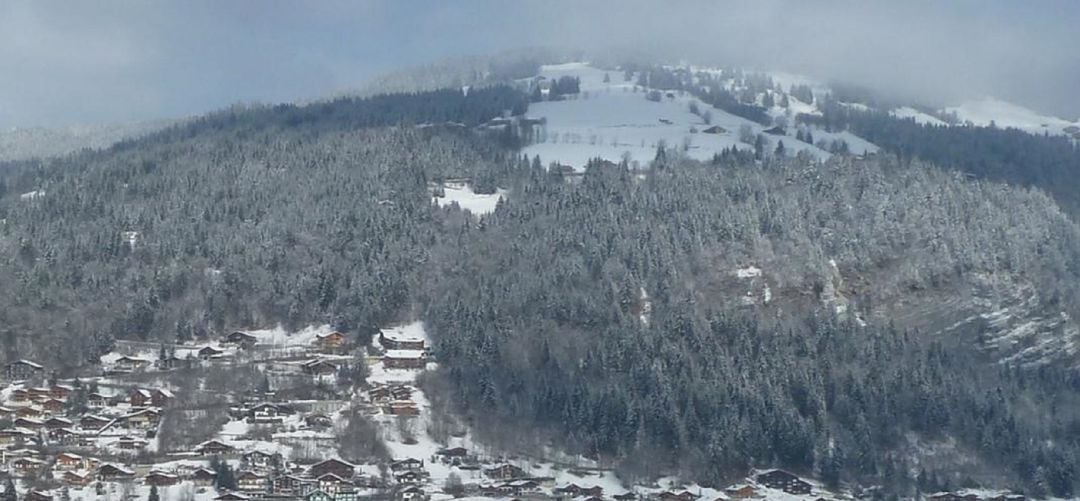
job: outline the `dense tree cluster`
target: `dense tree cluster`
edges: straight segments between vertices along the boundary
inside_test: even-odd
[[[815,298],[830,285],[831,265],[873,283],[864,301],[885,300],[981,274],[1030,273],[1073,305],[1080,254],[1080,231],[1043,194],[964,180],[921,165],[904,166],[886,157],[857,162],[839,160],[820,166],[798,162],[767,162],[762,167],[701,165],[664,158],[639,182],[624,165],[592,163],[580,183],[570,183],[525,162],[513,197],[476,229],[464,225],[435,258],[451,264],[426,298],[427,316],[447,377],[457,384],[459,402],[482,418],[525,420],[557,429],[584,453],[624,459],[624,472],[676,468],[717,483],[752,466],[786,466],[830,479],[875,479],[905,493],[919,486],[910,462],[894,452],[913,436],[930,441],[953,437],[1010,475],[1014,485],[1056,493],[1071,493],[1080,445],[1076,439],[1079,380],[1069,372],[1047,369],[1036,378],[990,367],[970,339],[915,332],[885,324],[861,326],[855,316],[839,317],[799,298]],[[747,288],[731,275],[749,262],[772,271],[774,303],[757,310],[740,307]],[[1037,416],[1025,411],[1029,406],[1046,410]]]

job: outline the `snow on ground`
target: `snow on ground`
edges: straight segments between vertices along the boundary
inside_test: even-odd
[[[44,196],[46,192],[43,190],[35,190],[33,191],[27,192],[19,195],[20,200],[28,201],[36,199]]]
[[[748,266],[748,267],[736,269],[735,273],[738,278],[752,278],[761,276],[762,270],[755,266]]]
[[[481,215],[493,212],[499,199],[507,196],[507,190],[497,189],[495,194],[478,194],[473,192],[472,187],[464,183],[445,183],[443,187],[444,197],[433,197],[434,204],[443,207],[456,203],[461,209],[466,210],[476,215]]]
[[[137,482],[133,482],[125,486],[117,483],[104,483],[105,489],[103,495],[99,495],[95,492],[95,488],[91,486],[80,488],[69,488],[69,494],[71,501],[104,501],[122,499],[125,493],[130,493],[132,499],[149,499],[150,487]],[[197,487],[189,481],[185,481],[173,486],[158,487],[158,493],[161,501],[178,501],[182,500],[197,501],[211,501],[219,495],[213,488],[205,487]]]
[[[900,107],[890,111],[891,115],[897,118],[904,119],[913,119],[916,123],[924,125],[945,126],[949,124],[931,115],[910,107]]]
[[[972,100],[953,107],[948,107],[944,111],[948,113],[955,113],[961,122],[969,121],[976,125],[987,126],[993,121],[997,127],[1004,128],[1012,127],[1032,133],[1041,133],[1045,131],[1051,134],[1062,134],[1064,128],[1073,124],[1063,119],[1043,115],[1024,107],[994,98],[989,97],[978,100]]]
[[[299,331],[293,332],[286,331],[283,327],[279,326],[269,329],[246,331],[244,332],[256,338],[257,345],[267,345],[276,348],[310,347],[319,335],[327,334],[333,331],[329,324],[314,326],[309,326]]]
[[[583,63],[543,66],[540,74],[550,80],[564,76],[575,76],[581,79],[581,93],[561,101],[548,101],[530,104],[529,116],[547,120],[536,143],[525,148],[523,152],[529,156],[539,155],[544,164],[556,162],[581,170],[590,159],[597,157],[617,162],[626,155],[643,165],[655,157],[657,146],[663,142],[670,148],[682,150],[691,158],[707,160],[728,146],[747,149],[753,146],[738,142],[739,127],[748,126],[755,134],[762,132],[766,127],[704,104],[689,94],[663,93],[660,102],[647,101],[645,91],[634,92],[634,82],[624,82],[620,72],[606,72]],[[819,158],[827,158],[829,154],[811,145],[790,139],[784,143],[790,155],[805,149]],[[708,110],[712,116],[711,124],[705,124],[703,120],[689,111],[690,102],[697,102],[701,110]],[[713,125],[724,129],[722,133],[712,134],[702,132]],[[610,83],[603,82],[605,72],[610,76]]]

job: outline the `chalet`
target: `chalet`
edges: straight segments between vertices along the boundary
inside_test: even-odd
[[[66,471],[61,475],[60,479],[63,484],[74,487],[83,487],[89,485],[93,480],[93,476],[88,473],[73,471]]]
[[[727,130],[717,125],[715,125],[702,130],[703,133],[710,134],[723,134],[727,132]]]
[[[384,333],[380,333],[379,341],[383,348],[390,350],[418,350],[422,351],[426,348],[424,340],[391,335],[389,336]]]
[[[180,479],[177,475],[167,473],[158,471],[150,471],[144,478],[144,483],[147,485],[162,487],[175,485],[179,483]]]
[[[248,349],[254,346],[257,342],[257,338],[254,336],[245,332],[239,331],[234,331],[226,336],[223,342],[226,344],[235,345],[244,349]]]
[[[314,413],[304,417],[304,421],[307,426],[311,428],[323,428],[321,429],[330,428],[333,424],[332,419],[327,415],[318,413]]]
[[[0,430],[0,446],[7,447],[26,440],[32,437],[32,434],[25,430],[8,428],[6,429]]]
[[[22,428],[28,430],[35,431],[40,430],[44,428],[44,422],[40,420],[32,418],[28,418],[20,417],[15,420],[13,424],[17,428]]]
[[[117,448],[124,450],[139,450],[144,448],[148,445],[148,441],[140,438],[129,436],[122,436],[117,442]]]
[[[21,407],[15,410],[14,416],[16,417],[29,418],[33,419],[43,417],[44,413],[43,409],[37,406],[27,406],[25,407]]]
[[[762,131],[766,134],[782,136],[786,135],[786,131],[784,127],[779,125]]]
[[[90,408],[95,409],[100,409],[106,407],[108,404],[108,400],[105,396],[100,393],[94,392],[87,395],[86,405]]]
[[[50,396],[51,392],[49,388],[45,387],[32,387],[27,390],[30,400],[37,402],[41,402],[47,400]]]
[[[390,467],[391,471],[395,472],[414,471],[422,471],[424,467],[424,462],[421,460],[413,458],[407,458],[391,462]]]
[[[386,386],[379,386],[368,390],[368,396],[370,401],[376,403],[390,401],[392,398],[390,387]]]
[[[416,416],[420,414],[420,410],[418,406],[415,402],[408,400],[403,400],[399,401],[393,401],[384,406],[383,410],[386,414],[404,416]]]
[[[62,412],[66,406],[66,401],[53,398],[51,398],[42,402],[42,409],[47,413],[51,415],[57,414]]]
[[[500,488],[506,493],[515,496],[538,491],[540,487],[540,483],[532,479],[521,479],[504,483]]]
[[[332,473],[327,473],[317,478],[318,489],[332,495],[346,488],[351,488],[353,487],[348,481],[341,477]]]
[[[423,369],[426,365],[425,355],[423,351],[409,350],[387,350],[382,359],[385,368],[390,369]]]
[[[190,365],[189,360],[178,357],[175,354],[171,354],[159,359],[156,361],[156,365],[159,370],[167,371],[179,368],[189,367]]]
[[[339,369],[338,365],[325,360],[316,359],[305,363],[302,366],[302,371],[306,374],[318,377],[327,377],[336,375]]]
[[[79,427],[84,430],[101,431],[110,425],[114,421],[111,419],[91,414],[83,416],[79,421]]]
[[[70,428],[74,426],[74,423],[70,420],[62,417],[58,417],[54,416],[44,421],[44,425],[46,429],[52,430],[66,428]]]
[[[10,408],[6,407],[0,406],[0,419],[8,419],[12,418],[15,414],[15,409]]]
[[[153,399],[152,392],[147,389],[136,388],[130,391],[128,395],[128,402],[133,407],[145,407],[151,405]]]
[[[50,387],[50,392],[49,397],[55,399],[60,400],[64,400],[68,399],[75,390],[73,386],[59,384],[55,384]]]
[[[293,414],[293,409],[285,405],[270,403],[260,403],[248,409],[247,414],[250,421],[258,423],[279,423],[283,421],[284,417]]]
[[[617,501],[637,501],[637,495],[632,492],[625,492],[627,493],[617,494],[611,497]]]
[[[32,490],[22,499],[25,501],[53,501],[53,496],[47,492],[43,491],[36,490]]]
[[[5,376],[8,381],[18,381],[38,378],[44,376],[44,367],[41,365],[26,359],[22,359],[9,363],[5,368]]]
[[[449,465],[460,466],[464,460],[468,457],[468,452],[466,449],[459,447],[454,448],[436,450],[435,456],[441,463]]]
[[[117,359],[113,364],[113,369],[117,371],[126,372],[133,372],[145,369],[151,365],[151,361],[147,359],[125,355]]]
[[[424,474],[419,471],[409,470],[411,471],[406,471],[394,473],[394,478],[397,483],[402,484],[416,484],[422,482],[424,479]]]
[[[161,420],[160,412],[154,409],[147,408],[137,411],[118,419],[123,423],[125,427],[139,429],[150,429],[156,427]]]
[[[269,484],[267,476],[250,471],[243,471],[236,476],[237,486],[242,492],[263,492],[267,490],[269,486]]]
[[[342,478],[350,479],[354,476],[355,466],[347,462],[337,459],[332,458],[317,463],[309,468],[307,473],[309,477],[315,478],[319,478],[328,473],[332,473]]]
[[[235,448],[222,442],[215,440],[210,440],[197,446],[195,452],[201,455],[215,455],[230,454],[235,452]]]
[[[9,400],[14,404],[22,405],[26,405],[31,402],[29,390],[22,388],[18,388],[13,390]]]
[[[217,476],[215,472],[206,468],[199,468],[190,474],[189,478],[195,486],[199,487],[210,486],[215,483]]]
[[[484,474],[489,478],[500,480],[507,480],[526,477],[528,476],[526,472],[520,468],[516,466],[508,464],[504,464],[494,468],[486,469],[484,470]]]
[[[398,492],[398,498],[404,501],[422,501],[426,499],[426,494],[419,486],[410,486]]]
[[[245,452],[242,456],[242,463],[246,468],[257,469],[261,469],[270,467],[274,463],[275,455],[262,451],[256,451]]]
[[[736,499],[744,499],[757,497],[758,493],[756,488],[750,485],[743,484],[730,487],[725,489],[725,493],[729,498]]]
[[[208,361],[220,358],[226,353],[222,350],[217,349],[210,346],[206,346],[197,351],[196,355],[199,359],[204,361]]]
[[[299,493],[307,482],[303,479],[294,475],[290,475],[279,475],[274,477],[271,483],[273,492],[278,493]]]
[[[334,331],[329,333],[316,335],[315,344],[318,349],[325,351],[336,352],[346,347],[348,339],[346,335],[338,331]]]
[[[316,488],[310,492],[305,495],[302,499],[305,501],[336,501],[336,497],[335,495]]]
[[[567,495],[569,497],[599,497],[603,495],[603,488],[599,486],[588,487],[588,488],[572,483],[564,487],[558,487],[554,489],[555,493]]]
[[[413,390],[412,387],[405,385],[390,386],[390,393],[393,399],[398,400],[407,400],[411,399]]]
[[[151,405],[158,407],[164,407],[176,397],[170,390],[158,388],[151,391]]]
[[[757,482],[769,488],[782,490],[790,494],[797,495],[809,494],[812,490],[812,486],[795,475],[782,470],[774,470],[758,475],[756,478]]]
[[[228,492],[214,498],[213,497],[214,501],[247,501],[250,499],[248,496],[238,493],[232,492]]]
[[[666,491],[659,494],[656,498],[660,501],[693,501],[700,497],[688,491],[684,491],[677,493],[670,491]]]
[[[48,435],[49,439],[55,442],[66,445],[77,445],[82,437],[82,434],[74,428],[66,427],[67,428],[52,429],[48,431]]]
[[[43,469],[46,465],[46,461],[31,457],[23,457],[15,459],[11,463],[11,467],[14,472],[19,475],[25,475]]]
[[[54,469],[59,471],[76,470],[84,468],[84,458],[81,456],[76,454],[64,452],[57,455],[55,462]]]

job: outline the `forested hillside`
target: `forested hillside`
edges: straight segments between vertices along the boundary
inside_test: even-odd
[[[168,341],[215,334],[227,328],[332,322],[344,329],[363,333],[409,308],[414,273],[431,238],[429,181],[445,176],[470,177],[490,165],[498,146],[457,126],[368,128],[409,123],[479,123],[524,105],[521,95],[503,86],[463,93],[459,90],[338,100],[309,107],[283,106],[223,111],[102,152],[89,152],[53,161],[6,164],[0,170],[0,332],[5,358],[33,357],[63,368],[94,362],[115,338]]]
[[[963,282],[978,274],[1027,274],[1075,309],[1080,230],[1043,194],[969,181],[916,164],[906,167],[885,157],[856,162],[841,160],[817,166],[793,162],[729,166],[662,162],[639,181],[623,166],[592,164],[580,184],[570,184],[534,168],[513,187],[514,197],[477,229],[453,239],[440,287],[430,293],[428,316],[446,371],[479,419],[523,419],[569,434],[563,442],[585,453],[626,460],[625,469],[645,473],[669,466],[715,482],[751,466],[781,465],[819,474],[828,481],[881,478],[890,488],[909,493],[942,488],[954,470],[929,468],[924,458],[897,454],[915,443],[933,443],[955,436],[964,451],[1009,474],[1012,481],[1058,493],[1070,492],[1080,443],[1075,440],[1078,379],[1070,372],[1047,369],[1033,379],[989,364],[968,338],[932,336],[884,321],[864,325],[857,313],[875,303]],[[859,302],[844,312],[822,302],[837,269],[868,282]],[[752,266],[767,270],[772,289],[743,307],[750,284],[737,273]]]
[[[837,483],[883,484],[890,493],[930,492],[972,482],[1016,487],[1037,495],[1074,493],[1080,461],[1079,381],[1073,352],[1021,366],[988,351],[977,332],[920,329],[925,323],[894,320],[924,313],[907,306],[946,295],[960,297],[986,282],[1037,289],[1041,307],[1063,318],[1080,318],[1080,229],[1043,189],[1072,209],[1064,166],[1077,152],[1050,140],[1015,139],[1018,151],[994,149],[995,130],[914,128],[912,123],[847,116],[842,123],[901,155],[845,156],[840,149],[832,160],[727,150],[707,164],[661,148],[647,171],[594,161],[580,177],[516,155],[527,135],[483,123],[527,111],[526,94],[512,87],[493,86],[223,110],[108,149],[51,160],[0,164],[0,336],[4,360],[31,356],[66,374],[95,361],[117,339],[167,341],[209,337],[231,329],[329,323],[364,344],[380,325],[420,317],[431,331],[440,368],[433,383],[452,388],[456,409],[495,432],[507,429],[615,464],[628,476],[676,472],[709,485],[744,475],[750,467],[784,466]],[[484,190],[508,194],[492,214],[480,218],[431,202],[441,180],[467,177]],[[713,87],[715,105],[764,116]],[[956,153],[949,134],[984,134]]]

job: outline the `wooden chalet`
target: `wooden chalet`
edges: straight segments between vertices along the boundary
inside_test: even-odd
[[[247,501],[251,498],[243,494],[235,492],[228,492],[214,498],[214,501]]]
[[[50,398],[51,392],[49,388],[45,387],[32,387],[27,390],[30,400],[39,403],[44,401]]]
[[[302,371],[306,374],[318,377],[327,377],[336,375],[339,369],[338,365],[328,361],[319,359],[317,359],[304,363],[302,366]]]
[[[25,475],[44,469],[47,464],[45,461],[32,457],[21,457],[11,461],[10,465],[13,472],[18,475]]]
[[[196,447],[195,452],[201,455],[217,455],[230,454],[235,452],[235,448],[217,440],[211,440],[201,443]]]
[[[387,350],[382,358],[385,369],[423,369],[426,365],[426,356],[424,352],[413,350]]]
[[[554,488],[554,492],[560,494],[564,494],[570,497],[599,497],[603,495],[603,488],[599,486],[587,487],[580,486],[576,484],[572,483],[566,486]]]
[[[196,351],[196,356],[201,360],[205,361],[209,361],[223,357],[225,355],[225,351],[217,349],[211,346],[206,346]]]
[[[240,491],[245,492],[264,492],[268,490],[269,484],[268,476],[251,471],[243,471],[236,475],[237,486]]]
[[[150,471],[144,478],[144,484],[154,486],[162,487],[175,485],[179,483],[180,479],[177,475],[158,471]]]
[[[151,366],[152,364],[151,360],[138,357],[124,355],[117,359],[112,366],[114,370],[122,372],[133,372],[143,370]]]
[[[638,496],[632,492],[624,492],[626,493],[617,494],[611,497],[617,501],[637,501]]]
[[[424,461],[414,458],[406,458],[400,460],[392,461],[390,464],[390,470],[394,472],[417,471],[422,471],[424,468]]]
[[[94,478],[92,474],[83,472],[73,471],[64,471],[59,480],[65,485],[73,487],[83,487],[92,483]]]
[[[81,432],[73,428],[68,427],[66,428],[52,429],[47,432],[49,439],[54,442],[65,445],[78,445],[83,437]]]
[[[199,487],[210,486],[215,483],[217,476],[215,472],[206,468],[199,468],[192,472],[188,477],[194,485]]]
[[[43,402],[41,406],[44,411],[49,414],[52,415],[58,414],[63,412],[66,406],[66,401],[53,398],[49,398]]]
[[[78,424],[81,429],[85,430],[98,432],[102,431],[113,423],[113,419],[103,417],[91,414],[83,416],[80,420]]]
[[[8,447],[30,439],[33,435],[24,430],[10,428],[6,429],[0,430],[0,446],[4,447]]]
[[[336,352],[345,348],[348,342],[348,338],[345,334],[338,331],[334,331],[329,333],[321,334],[316,334],[315,344],[318,349],[322,351]]]
[[[17,418],[40,418],[44,416],[44,411],[41,407],[30,405],[31,406],[20,407],[15,410],[14,415]]]
[[[263,469],[268,468],[275,463],[275,455],[267,452],[255,450],[244,453],[241,458],[243,466],[250,469]]]
[[[139,388],[131,390],[128,394],[128,402],[131,407],[144,407],[152,405],[153,398],[151,390]]]
[[[425,474],[420,471],[411,470],[407,471],[397,472],[393,475],[396,482],[400,484],[417,484],[422,482],[425,478]]]
[[[667,491],[663,492],[655,497],[660,501],[693,501],[700,497],[686,490],[676,493],[677,492]]]
[[[54,399],[61,400],[65,400],[69,398],[71,394],[75,392],[75,388],[71,386],[59,384],[55,384],[50,387],[50,392],[49,396]]]
[[[233,331],[224,338],[223,343],[233,345],[246,349],[253,347],[257,342],[257,337],[242,331]]]
[[[32,431],[36,431],[44,429],[44,422],[40,420],[32,418],[23,417],[19,417],[13,423],[16,428],[21,428]]]
[[[15,414],[15,409],[6,407],[0,406],[0,419],[8,419],[12,418]]]
[[[49,493],[45,491],[35,490],[31,490],[23,499],[23,501],[53,501],[54,497]]]
[[[342,478],[351,479],[355,473],[355,466],[342,460],[331,458],[312,465],[308,470],[307,475],[313,478],[319,478],[328,473],[332,473]]]
[[[725,493],[729,498],[736,499],[745,499],[757,497],[758,495],[757,489],[753,486],[744,484],[730,487],[725,489]]]
[[[44,421],[44,425],[46,429],[51,430],[66,428],[70,428],[74,426],[74,423],[69,419],[57,416],[53,416]]]
[[[87,407],[94,409],[100,409],[108,406],[108,398],[100,393],[95,392],[89,394],[86,401]]]
[[[379,340],[380,345],[385,349],[390,350],[419,350],[421,351],[426,349],[426,342],[422,339],[407,338],[391,335],[389,336],[384,333],[380,333]]]
[[[405,501],[422,501],[427,499],[426,493],[418,486],[412,485],[400,490],[397,494],[398,499]]]
[[[127,428],[144,429],[150,429],[154,428],[159,424],[161,417],[160,412],[151,408],[147,408],[126,415],[119,419]]]
[[[492,468],[484,470],[484,474],[489,478],[499,480],[507,480],[527,477],[528,475],[524,470],[516,466],[509,464],[503,464]]]
[[[20,359],[7,364],[5,368],[5,376],[8,381],[19,381],[39,378],[44,376],[44,366],[32,361],[24,359]]]
[[[409,416],[417,416],[420,414],[420,410],[417,404],[410,400],[391,401],[383,407],[383,412],[390,415]]]
[[[148,445],[148,441],[137,437],[127,436],[122,436],[117,442],[117,448],[124,450],[140,450],[144,448]]]
[[[768,488],[778,489],[793,495],[803,495],[808,494],[812,491],[812,486],[795,475],[791,473],[781,470],[772,470],[768,472],[760,474],[755,478],[758,483]]]
[[[57,455],[54,466],[54,469],[61,471],[76,470],[84,468],[85,461],[83,457],[73,453],[65,452]]]

